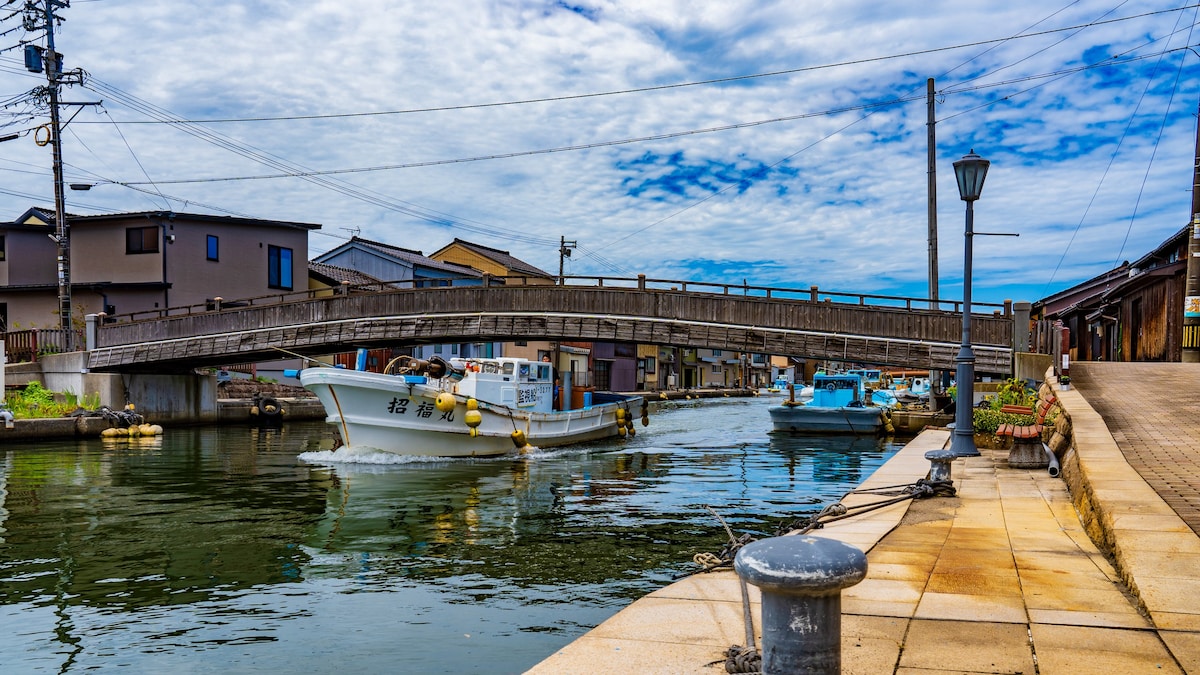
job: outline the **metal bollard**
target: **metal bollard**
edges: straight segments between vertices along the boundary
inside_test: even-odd
[[[924,457],[931,462],[931,469],[929,475],[929,480],[934,481],[951,481],[951,464],[957,457],[954,451],[947,449],[940,449],[926,452]]]
[[[836,540],[802,535],[769,538],[746,545],[735,556],[734,567],[740,578],[762,590],[762,675],[778,675],[786,673],[837,674],[841,668],[841,589],[858,584],[865,576],[868,567],[865,554],[855,547]]]

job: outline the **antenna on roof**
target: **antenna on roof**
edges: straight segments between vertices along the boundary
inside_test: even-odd
[[[352,237],[358,237],[361,233],[361,228],[357,227],[351,228],[343,227],[339,228],[351,233]]]

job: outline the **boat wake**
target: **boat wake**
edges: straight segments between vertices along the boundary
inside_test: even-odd
[[[426,456],[402,455],[366,449],[361,450],[350,447],[342,447],[335,450],[315,451],[305,452],[298,455],[299,459],[308,463],[323,464],[356,464],[389,465],[438,463],[444,463],[447,458]]]
[[[478,463],[511,461],[515,459],[533,460],[543,458],[555,458],[569,453],[560,448],[543,449],[535,446],[528,446],[526,450],[519,453],[485,457],[454,457],[403,455],[370,449],[360,449],[348,446],[344,446],[334,450],[312,451],[301,453],[296,457],[305,462],[315,464],[399,465],[423,464],[440,464],[466,462]]]

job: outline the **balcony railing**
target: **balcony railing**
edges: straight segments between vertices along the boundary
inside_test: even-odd
[[[66,351],[66,331],[62,329],[29,329],[2,333],[5,346],[5,358],[8,363],[31,362],[37,363],[39,357],[49,354],[61,353]],[[83,331],[73,331],[75,344],[80,345],[84,343]]]

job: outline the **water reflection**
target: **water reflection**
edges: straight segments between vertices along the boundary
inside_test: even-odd
[[[128,608],[164,603],[192,602],[209,598],[214,589],[286,582],[306,560],[293,544],[312,522],[323,514],[328,481],[285,456],[256,452],[270,444],[267,440],[237,449],[212,430],[195,429],[172,434],[170,452],[163,452],[162,443],[135,443],[46,444],[36,450],[5,453],[7,492],[4,503],[7,520],[0,550],[6,575],[0,587],[0,604],[60,598],[71,604],[113,605]]]
[[[337,667],[386,673],[401,657],[419,672],[520,672],[641,595],[692,569],[692,554],[718,550],[727,537],[706,506],[717,510],[735,530],[764,534],[841,496],[885,460],[895,448],[872,440],[767,436],[766,400],[665,407],[635,439],[515,458],[371,465],[300,460],[327,457],[333,436],[324,424],[294,424],[277,431],[225,427],[172,430],[154,441],[44,443],[0,450],[0,652],[15,672],[91,670],[126,666],[137,672],[223,668],[232,660],[250,670],[310,669],[313,650],[323,650]],[[389,641],[381,643],[363,621],[390,625]]]
[[[887,439],[861,436],[807,436],[773,432],[769,438],[769,450],[782,456],[789,476],[798,476],[818,482],[845,482],[856,485],[862,482],[879,464],[880,459],[890,453],[890,448],[893,442]]]

